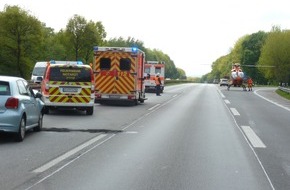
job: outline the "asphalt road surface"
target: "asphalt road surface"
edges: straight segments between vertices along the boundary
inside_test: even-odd
[[[29,132],[22,143],[14,143],[10,135],[0,134],[0,190],[61,190],[65,189],[76,190],[172,190],[190,190],[194,189],[207,190],[217,189],[228,190],[274,190],[290,190],[290,116],[290,102],[274,94],[275,88],[254,88],[252,92],[246,92],[239,88],[232,87],[229,92],[225,87],[211,84],[186,84],[166,87],[161,97],[151,93],[147,94],[148,100],[138,106],[119,104],[102,105],[96,104],[93,116],[87,116],[84,112],[67,110],[56,111],[44,116],[44,130],[38,133]]]

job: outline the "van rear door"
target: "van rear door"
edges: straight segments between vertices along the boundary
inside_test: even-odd
[[[108,94],[112,98],[118,98],[118,95],[132,94],[135,89],[135,80],[134,75],[136,75],[135,69],[135,58],[131,56],[131,52],[124,52],[112,51],[110,52],[98,52],[99,55],[96,61],[97,62],[95,70],[98,74],[96,76],[96,86],[99,93],[104,94]]]
[[[72,66],[52,66],[50,71],[49,84],[49,98],[50,102],[63,103],[89,103],[91,99],[91,73],[90,68],[86,67]]]

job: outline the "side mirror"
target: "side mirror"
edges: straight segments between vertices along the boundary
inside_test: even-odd
[[[36,92],[35,94],[35,98],[37,98],[41,99],[42,98],[42,94],[40,92]]]

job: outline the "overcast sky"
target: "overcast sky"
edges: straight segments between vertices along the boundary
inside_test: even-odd
[[[143,41],[146,48],[157,49],[168,55],[174,62],[177,67],[182,69],[186,72],[187,76],[201,76],[211,71],[211,64],[220,57],[229,53],[230,49],[240,37],[260,31],[269,32],[273,26],[278,26],[282,29],[290,29],[290,0],[202,0],[198,1],[190,0],[88,0],[51,0],[47,1],[37,0],[0,0],[0,10],[3,11],[5,4],[10,5],[17,5],[36,17],[48,27],[54,28],[56,32],[65,27],[69,20],[75,14],[82,16],[88,20],[99,21],[104,25],[107,34],[107,38],[121,37],[125,38],[132,37],[138,40]]]

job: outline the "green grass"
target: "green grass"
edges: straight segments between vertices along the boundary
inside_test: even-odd
[[[290,100],[290,94],[281,90],[277,89],[276,92],[276,93],[285,98],[289,100]]]

